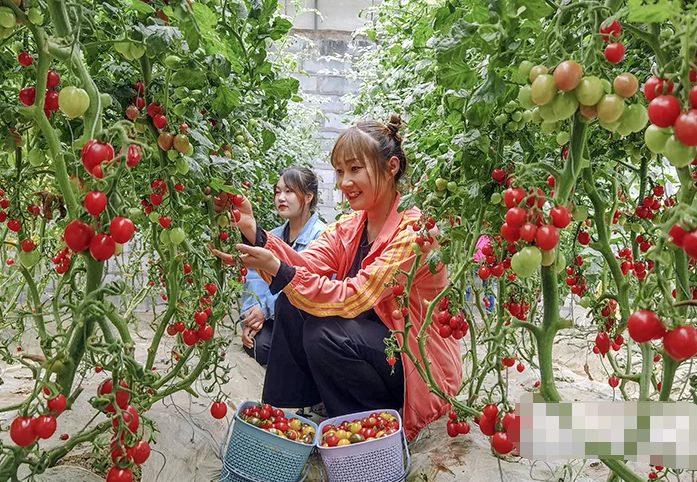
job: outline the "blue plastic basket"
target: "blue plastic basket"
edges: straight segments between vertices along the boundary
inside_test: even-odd
[[[303,471],[314,448],[314,445],[300,443],[277,436],[243,421],[240,417],[240,413],[247,408],[258,403],[246,400],[238,409],[221,446],[221,457],[223,465],[220,482],[296,482],[305,478],[307,474],[303,475]],[[297,418],[315,428],[315,442],[317,437],[318,427],[314,422],[291,412],[283,411],[287,419]],[[223,451],[230,431],[232,427],[232,433],[227,444],[227,451]]]

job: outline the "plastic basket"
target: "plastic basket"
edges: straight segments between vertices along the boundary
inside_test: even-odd
[[[279,437],[247,423],[240,418],[240,412],[253,405],[259,405],[255,402],[246,401],[238,409],[221,446],[221,457],[223,465],[220,482],[295,482],[306,479],[307,470],[303,476],[303,471],[315,446],[310,444],[304,444]],[[283,411],[287,419],[296,418],[314,427],[317,435],[319,431],[316,423],[288,411]],[[227,451],[223,450],[227,442]],[[228,435],[232,428],[232,436]]]
[[[405,481],[410,469],[410,456],[401,417],[396,410],[374,410],[350,414],[326,420],[320,424],[316,441],[328,482],[400,482]],[[338,447],[320,447],[321,437],[323,427],[330,424],[337,424],[344,420],[363,419],[374,413],[386,412],[398,418],[400,426],[399,432],[375,440]]]

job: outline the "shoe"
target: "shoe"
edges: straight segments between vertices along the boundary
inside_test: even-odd
[[[309,407],[304,407],[295,412],[295,414],[301,416],[314,422],[319,425],[323,421],[329,418],[325,407],[323,403],[322,403]]]

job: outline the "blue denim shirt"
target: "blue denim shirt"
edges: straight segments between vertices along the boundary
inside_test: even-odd
[[[273,318],[275,302],[278,295],[272,295],[269,290],[269,286],[259,275],[256,271],[250,269],[247,275],[242,294],[241,319],[250,307],[255,306],[260,306],[266,319]],[[319,238],[326,226],[319,218],[318,214],[314,213],[305,225],[297,238],[291,247],[298,252],[305,250],[313,240]],[[282,239],[284,229],[289,222],[283,224],[269,232]]]

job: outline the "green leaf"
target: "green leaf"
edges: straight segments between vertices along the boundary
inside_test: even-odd
[[[202,147],[209,149],[213,149],[214,145],[209,139],[209,138],[204,135],[203,132],[197,129],[190,129],[189,134],[192,139],[196,141],[196,144]]]
[[[148,4],[143,2],[141,1],[143,0],[132,0],[132,5],[131,5],[134,9],[140,13],[147,14],[153,14],[155,13],[155,9]]]
[[[231,90],[225,85],[221,85],[217,90],[217,94],[212,103],[212,110],[220,117],[226,117],[231,113],[233,109],[240,106],[239,98],[240,94],[237,90]]]
[[[273,132],[267,129],[263,129],[262,132],[262,147],[261,145],[262,150],[267,150],[271,148],[276,141],[277,137]]]
[[[181,39],[181,32],[176,28],[168,26],[148,26],[146,27],[141,25],[137,28],[142,34],[146,43],[147,50],[155,54],[160,54],[168,50],[175,41]]]
[[[191,69],[181,69],[171,76],[171,82],[175,85],[182,85],[192,89],[199,89],[205,87],[207,83],[207,80],[205,72]]]
[[[278,40],[289,32],[293,26],[292,22],[287,19],[280,17],[276,17],[273,23],[272,28],[269,33],[270,38],[274,40]]]
[[[472,70],[466,62],[460,58],[456,60],[452,61],[441,67],[440,71],[439,82],[444,88],[456,90],[469,87],[475,77]]]
[[[471,103],[475,103],[482,102],[486,104],[493,104],[503,93],[505,89],[505,84],[501,78],[497,75],[495,71],[490,70],[484,83],[477,88],[473,94],[471,101]]]
[[[673,9],[670,3],[666,0],[659,0],[658,3],[652,4],[646,4],[641,0],[628,0],[628,12],[627,21],[635,23],[660,23],[669,20],[673,14]]]
[[[185,0],[177,0],[177,4],[173,5],[174,9],[174,13],[179,22],[179,28],[184,36],[190,52],[194,52],[199,48],[201,33],[193,11],[188,5]]]
[[[214,190],[219,192],[221,191],[232,194],[235,194],[235,191],[232,186],[226,185],[222,179],[218,178],[212,178],[209,183],[210,187]]]
[[[543,0],[515,0],[513,2],[517,9],[524,7],[524,11],[522,13],[522,17],[531,20],[536,20],[544,18],[552,14],[554,10]]]
[[[402,212],[406,210],[410,209],[416,206],[416,202],[412,193],[406,193],[401,196],[398,207],[398,212]]]
[[[299,82],[296,78],[284,78],[282,79],[277,79],[271,82],[262,82],[261,86],[266,93],[270,96],[276,97],[280,99],[285,99],[298,92]]]

